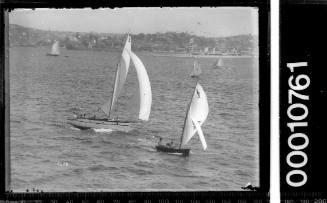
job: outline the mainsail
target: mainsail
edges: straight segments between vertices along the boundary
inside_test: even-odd
[[[147,121],[149,118],[150,113],[151,109],[152,97],[151,88],[149,78],[146,70],[142,62],[137,55],[136,56],[133,52],[129,52],[136,70],[139,84],[140,96],[140,104],[139,119]]]
[[[130,59],[131,45],[131,38],[128,34],[125,44],[119,63],[117,65],[116,75],[115,79],[114,90],[112,95],[111,102],[109,101],[101,107],[104,113],[110,116],[110,111],[111,113],[114,109],[116,103],[123,87],[126,79],[130,63]]]
[[[201,85],[197,83],[195,88],[191,102],[187,111],[186,119],[185,120],[183,133],[182,135],[181,146],[186,145],[190,139],[194,136],[196,132],[198,133],[202,146],[204,150],[208,147],[207,146],[201,127],[201,126],[205,121],[209,112],[209,108],[206,94],[203,89]]]
[[[59,46],[59,42],[58,41],[54,41],[56,42],[52,45],[51,54],[54,55],[60,55]]]

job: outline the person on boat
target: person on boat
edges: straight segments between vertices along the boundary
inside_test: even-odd
[[[75,119],[82,118],[82,114],[78,112],[74,112],[73,118]]]
[[[78,118],[78,116],[74,111],[73,118],[76,119]]]
[[[174,145],[173,141],[171,141],[170,145],[173,149]]]
[[[167,147],[172,148],[174,147],[174,144],[172,140],[171,142],[166,144]]]
[[[160,136],[158,144],[159,146],[162,145],[162,138]]]
[[[91,115],[93,116],[88,117],[88,119],[96,119],[96,115]]]

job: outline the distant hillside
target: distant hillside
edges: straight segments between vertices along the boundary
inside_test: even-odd
[[[186,33],[168,32],[164,33],[146,34],[142,33],[135,35],[131,35],[133,42],[133,50],[140,51],[155,51],[178,52],[190,52],[190,43],[192,46],[192,51],[205,54],[214,52],[223,54],[223,53],[246,54],[256,54],[258,47],[258,37],[250,35],[242,35],[226,37],[211,38],[193,35]],[[9,38],[11,46],[50,46],[53,42],[55,40],[59,41],[61,46],[64,46],[68,49],[82,49],[105,50],[120,50],[124,44],[125,34],[97,33],[67,32],[35,29],[12,24],[9,27]],[[189,42],[193,40],[193,44]]]

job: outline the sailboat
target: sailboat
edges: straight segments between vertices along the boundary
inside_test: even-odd
[[[198,134],[200,142],[201,142],[203,150],[206,150],[207,146],[203,132],[201,126],[205,121],[209,112],[209,108],[206,94],[203,89],[199,82],[197,81],[193,94],[192,98],[188,106],[186,116],[184,122],[183,130],[181,135],[180,142],[178,147],[169,145],[169,142],[165,145],[159,143],[156,147],[156,150],[161,152],[172,153],[180,154],[184,156],[188,156],[191,149],[185,147],[187,144],[196,133]]]
[[[52,52],[46,54],[49,56],[59,56],[60,54],[59,46],[59,42],[57,41],[55,41],[52,46],[51,51]]]
[[[224,67],[223,61],[221,57],[220,56],[214,64],[213,67],[215,68],[219,68]]]
[[[199,77],[202,72],[201,68],[197,60],[195,59],[197,58],[194,58],[193,65],[193,71],[190,76],[193,78],[198,77]]]
[[[75,115],[75,118],[68,120],[68,123],[75,127],[83,130],[92,128],[93,129],[106,129],[122,131],[127,131],[131,130],[131,124],[136,122],[131,120],[122,120],[118,118],[118,105],[119,96],[123,88],[128,72],[131,59],[133,63],[136,70],[139,86],[140,102],[138,120],[148,121],[150,115],[152,100],[152,95],[150,83],[148,75],[144,65],[140,59],[136,54],[131,51],[131,37],[128,35],[116,70],[115,81],[114,85],[111,99],[99,108],[97,109],[103,112],[106,116],[106,118],[96,118],[96,115],[85,119],[85,116],[79,117]]]

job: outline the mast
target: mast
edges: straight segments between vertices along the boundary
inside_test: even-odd
[[[117,63],[116,69],[116,73],[115,78],[114,82],[115,81],[112,92],[111,100],[109,108],[109,112],[108,119],[110,119],[110,117],[112,105],[113,100],[114,92],[116,86],[116,82],[118,74],[119,63],[118,65]],[[118,99],[117,97],[117,101],[118,103]]]
[[[122,54],[125,48],[125,44],[123,44],[123,46],[122,53],[121,53],[119,58],[118,61],[116,71],[115,82],[113,87],[111,100],[109,108],[109,111],[108,118],[110,118],[111,110],[113,104],[114,96],[115,89],[117,84],[117,80],[119,73],[119,66],[121,62],[122,58]],[[117,97],[116,111],[118,111],[118,105],[119,93]],[[128,34],[127,38],[129,36]]]
[[[180,141],[179,149],[181,149],[182,142],[185,128],[186,122],[187,120],[190,107],[190,105],[191,105],[194,93],[195,90],[194,90],[190,101],[187,108],[186,115],[184,121],[183,130],[182,128],[182,133]],[[193,59],[193,65],[194,63],[193,70],[194,75],[195,73],[195,55],[194,57],[193,52],[190,53],[192,54],[190,54]],[[193,89],[195,89],[198,82],[199,78],[198,76],[194,77],[196,78],[195,88]]]

